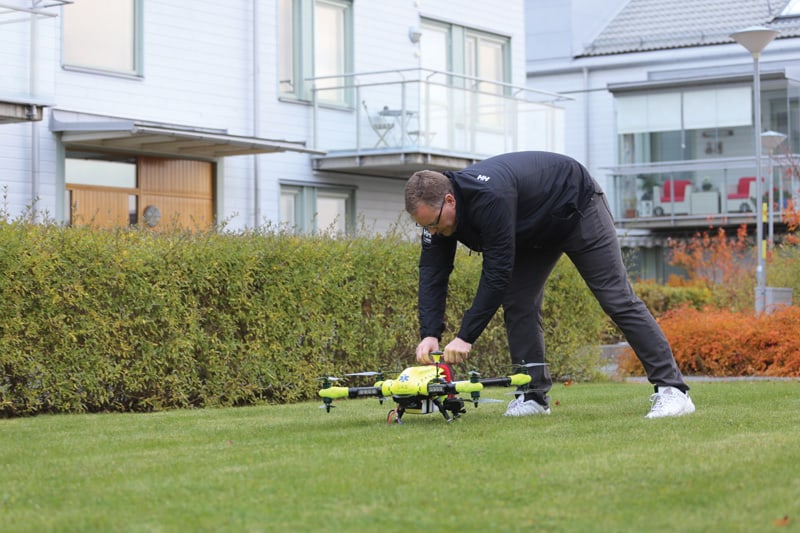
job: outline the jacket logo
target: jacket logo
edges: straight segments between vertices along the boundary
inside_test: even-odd
[[[488,182],[491,178],[488,176],[486,176],[481,174],[479,175],[478,175],[476,179],[479,181]]]
[[[428,245],[430,245],[432,241],[432,236],[428,229],[427,228],[423,228],[422,233],[422,240],[423,244]]]

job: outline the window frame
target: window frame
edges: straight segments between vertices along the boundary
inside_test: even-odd
[[[133,24],[131,49],[133,54],[131,69],[118,69],[100,65],[93,65],[89,62],[85,63],[69,61],[65,54],[67,47],[65,41],[68,37],[66,25],[68,19],[65,10],[76,8],[75,4],[62,6],[61,27],[61,65],[64,70],[92,73],[125,77],[141,78],[143,74],[143,0],[130,0],[133,10],[131,23]]]
[[[448,49],[445,49],[447,70],[454,74],[478,78],[477,74],[481,68],[479,57],[480,43],[485,42],[490,42],[501,45],[501,59],[502,79],[493,81],[502,84],[510,84],[512,79],[511,66],[511,36],[493,33],[469,27],[429,18],[422,18],[421,25],[423,32],[427,29],[439,32],[445,35]],[[467,51],[469,47],[468,42],[473,39],[476,44],[472,57],[468,57]]]
[[[355,234],[356,215],[355,196],[356,188],[337,185],[314,185],[305,183],[287,182],[281,182],[279,195],[281,207],[285,197],[291,194],[293,203],[294,221],[284,219],[285,213],[280,212],[279,217],[281,230],[297,234],[318,234],[322,233],[329,235],[328,228],[319,228],[317,201],[320,196],[337,197],[345,200],[345,211],[344,230],[336,232],[334,236],[347,236]]]
[[[341,39],[343,48],[341,60],[342,76],[352,73],[354,63],[353,12],[353,0],[281,0],[278,4],[278,12],[277,17],[283,28],[286,13],[282,10],[291,5],[291,22],[288,36],[279,29],[277,33],[277,44],[279,52],[277,56],[279,76],[277,90],[280,99],[308,103],[314,100],[312,92],[317,71],[316,60],[316,50],[317,40],[315,32],[316,10],[318,4],[338,7],[343,14]],[[333,98],[317,97],[320,104],[354,107],[353,89],[344,89],[336,92],[337,97]],[[282,81],[283,74],[291,72],[292,79]],[[291,47],[290,53],[284,49],[288,42]],[[290,85],[290,90],[283,90],[284,83]],[[343,80],[337,85],[346,85]],[[287,61],[292,64],[286,66]]]

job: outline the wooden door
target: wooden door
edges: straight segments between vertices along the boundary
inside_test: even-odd
[[[214,167],[212,163],[202,161],[174,160],[149,157],[139,157],[137,163],[137,172],[139,193],[138,218],[140,223],[161,231],[176,229],[184,229],[202,231],[212,228],[214,221],[214,182],[213,175]],[[159,220],[153,225],[156,218]]]

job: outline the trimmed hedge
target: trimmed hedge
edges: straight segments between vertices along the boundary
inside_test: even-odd
[[[636,294],[646,305],[653,315],[657,318],[672,309],[688,305],[696,309],[701,309],[711,304],[714,298],[713,291],[703,284],[696,284],[680,286],[660,285],[652,281],[639,281],[633,285]]]
[[[261,232],[185,234],[157,234],[144,230],[104,230],[0,220],[0,369],[0,417],[53,412],[144,411],[174,408],[292,402],[316,397],[319,376],[366,370],[395,370],[411,365],[418,334],[416,303],[418,245],[391,235],[367,238],[333,239]],[[605,317],[571,264],[564,260],[555,271],[545,294],[545,324],[553,376],[591,377],[596,373],[598,353],[580,347],[598,343]],[[460,250],[452,280],[448,308],[448,334],[457,330],[461,313],[470,305],[480,271],[480,257]],[[509,371],[504,328],[499,313],[475,345],[470,362],[485,374]]]

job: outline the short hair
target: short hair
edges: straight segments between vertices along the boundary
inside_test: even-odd
[[[408,180],[405,187],[405,208],[408,213],[413,215],[421,204],[425,204],[431,207],[438,208],[447,194],[453,194],[453,189],[452,184],[448,177],[439,172],[430,170],[421,170],[413,174]]]

